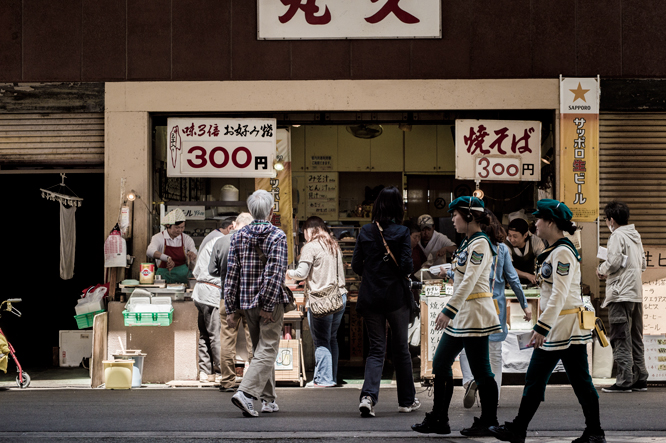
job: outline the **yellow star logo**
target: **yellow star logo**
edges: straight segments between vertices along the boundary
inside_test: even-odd
[[[579,99],[582,99],[586,103],[585,94],[590,91],[588,90],[590,89],[582,89],[581,83],[579,82],[577,89],[570,89],[570,91],[574,94],[574,98],[573,102],[574,102]]]

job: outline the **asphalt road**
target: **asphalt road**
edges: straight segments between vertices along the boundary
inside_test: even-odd
[[[144,389],[125,391],[61,389],[0,390],[1,441],[90,441],[118,440],[149,441],[158,438],[162,441],[244,441],[255,439],[278,441],[399,441],[425,437],[410,431],[410,425],[421,421],[425,412],[432,408],[432,400],[425,391],[418,394],[423,404],[422,409],[410,414],[398,414],[395,388],[382,388],[375,418],[360,419],[357,407],[360,390],[354,388],[316,389],[280,388],[277,395],[280,412],[247,419],[230,402],[231,393],[221,393],[215,389]],[[649,392],[625,394],[600,394],[602,425],[611,437],[609,441],[643,441],[642,437],[651,437],[645,441],[666,441],[666,388],[650,388]],[[549,386],[546,397],[530,428],[532,437],[549,436],[548,441],[569,441],[579,435],[584,426],[582,412],[570,387]],[[461,407],[463,390],[459,386],[455,391],[450,417],[453,434],[443,441],[464,441],[457,432],[472,423],[473,417],[481,412],[476,406],[468,410]],[[504,386],[502,390],[502,404],[498,413],[500,421],[511,420],[516,413],[522,391],[520,387]]]

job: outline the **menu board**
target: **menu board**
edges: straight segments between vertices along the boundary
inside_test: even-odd
[[[305,193],[306,217],[317,216],[327,221],[334,220],[338,220],[338,172],[314,172],[305,174]]]
[[[652,336],[644,335],[644,350],[645,362],[649,375],[649,381],[661,381],[666,380],[666,336]]]
[[[661,335],[666,339],[666,248],[662,247],[644,246],[647,266],[646,271],[642,274],[643,288],[643,309],[644,335]]]
[[[432,362],[438,345],[443,333],[443,330],[436,331],[435,326],[435,322],[438,315],[444,308],[452,296],[426,296],[428,310],[427,333],[426,335],[428,344],[427,347],[428,351],[427,355],[428,361]]]

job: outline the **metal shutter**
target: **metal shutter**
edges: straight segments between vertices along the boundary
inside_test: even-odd
[[[629,222],[635,224],[644,245],[666,245],[666,114],[634,113],[600,114],[600,148],[599,152],[600,192],[600,216],[603,220],[603,207],[613,199],[621,200],[629,205],[631,213]],[[601,246],[606,244],[610,233],[605,224],[601,221],[599,232]]]
[[[99,166],[104,164],[104,113],[55,113],[53,114],[0,114],[0,165],[33,166],[53,165],[60,166]]]

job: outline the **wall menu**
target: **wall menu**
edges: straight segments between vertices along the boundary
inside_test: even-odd
[[[306,217],[317,216],[327,221],[334,220],[338,220],[338,172],[319,172],[317,173],[307,173],[305,176],[305,193]]]
[[[443,333],[443,330],[437,331],[435,328],[435,321],[438,315],[444,308],[452,296],[428,296],[427,299],[428,315],[427,328],[428,352],[427,357],[429,362],[432,362],[438,345]]]
[[[646,336],[651,335],[660,335],[665,336],[666,332],[666,248],[662,247],[648,246],[644,246],[647,267],[642,276],[643,286],[643,311],[644,333]]]
[[[662,336],[652,336],[644,335],[645,362],[649,375],[649,381],[661,381],[666,380],[666,337]]]

